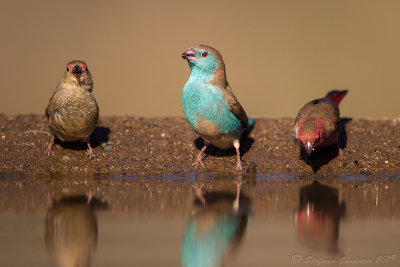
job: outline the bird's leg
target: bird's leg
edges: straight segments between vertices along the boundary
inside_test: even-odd
[[[194,166],[197,168],[200,164],[203,168],[204,166],[204,165],[202,161],[202,155],[203,153],[206,149],[209,144],[208,141],[207,143],[206,141],[204,146],[200,151],[197,156],[195,162],[191,165]]]
[[[94,158],[95,156],[95,155],[89,142],[87,142],[88,150],[86,154],[89,158],[90,159]]]
[[[236,197],[233,204],[233,210],[236,214],[239,210],[239,198],[242,184],[242,180],[240,176],[236,182],[237,189],[236,196]]]
[[[52,136],[52,137],[48,145],[46,152],[47,155],[49,156],[53,154],[53,147],[55,140],[55,136]]]
[[[343,157],[343,151],[339,146],[338,154],[339,152],[339,157],[342,161]]]
[[[240,152],[239,147],[240,149],[240,143],[239,139],[235,139],[237,140],[234,140],[233,144],[236,150],[237,157],[237,161],[236,170],[240,171],[243,170],[240,156]]]
[[[48,207],[52,207],[54,203],[52,196],[51,197],[50,192],[48,192],[47,199],[47,201]]]
[[[343,186],[341,183],[338,190],[338,200],[339,204],[342,203],[343,199]]]
[[[203,183],[200,187],[197,183],[196,186],[196,194],[197,196],[200,200],[204,207],[206,205],[206,201],[202,193],[202,190],[204,186],[204,185]]]
[[[87,204],[91,204],[90,203],[93,197],[93,194],[91,190],[90,189],[87,195]]]

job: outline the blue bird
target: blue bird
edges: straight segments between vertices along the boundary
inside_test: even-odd
[[[188,61],[191,72],[190,76],[183,89],[182,99],[183,107],[183,111],[190,125],[194,130],[198,134],[204,139],[205,144],[197,156],[194,164],[197,168],[200,164],[204,167],[202,160],[202,154],[210,143],[221,149],[227,149],[235,146],[237,157],[237,170],[242,170],[242,165],[240,157],[240,138],[243,132],[254,125],[254,120],[248,119],[244,110],[236,98],[227,81],[225,70],[225,65],[219,52],[214,48],[204,45],[200,45],[183,52],[182,57]]]
[[[194,204],[202,206],[197,213],[192,216],[187,224],[183,235],[181,249],[181,266],[186,267],[210,267],[225,266],[226,259],[231,258],[236,253],[242,241],[247,228],[248,218],[250,214],[251,202],[249,198],[240,194],[242,184],[241,180],[236,183],[236,195],[225,192],[210,192],[203,194],[202,191],[203,186],[196,188],[197,198]]]

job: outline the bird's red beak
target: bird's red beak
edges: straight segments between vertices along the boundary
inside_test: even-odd
[[[195,51],[194,52],[193,48],[191,48],[182,54],[182,58],[190,61],[196,60]]]

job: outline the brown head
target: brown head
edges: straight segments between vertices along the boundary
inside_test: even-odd
[[[93,82],[91,74],[88,69],[88,68],[87,64],[83,61],[79,60],[74,60],[67,63],[66,68],[63,79],[66,83],[70,83],[77,84],[87,90],[91,91],[93,87]]]
[[[226,86],[227,82],[226,83],[225,65],[221,55],[218,50],[209,46],[205,45],[198,45],[198,46],[190,48],[182,54],[182,58],[187,60],[191,69],[193,75],[202,76],[209,76],[213,75],[213,80],[211,80],[211,83],[217,85]]]
[[[324,123],[321,119],[317,118],[313,118],[311,119],[305,119],[299,122],[298,134],[297,138],[301,147],[304,148],[308,155],[310,155],[312,151],[316,147],[323,143],[326,136],[326,128]]]

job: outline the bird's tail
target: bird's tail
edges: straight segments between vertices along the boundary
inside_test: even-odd
[[[246,130],[244,131],[251,131],[253,128],[255,124],[255,120],[251,118],[248,118],[248,126]]]
[[[344,97],[347,94],[348,90],[333,90],[329,92],[328,92],[326,96],[325,97],[331,100],[337,104],[338,105],[339,105],[341,101]]]
[[[250,128],[254,127],[255,123],[255,120],[251,118],[248,118],[248,120],[249,128]]]

